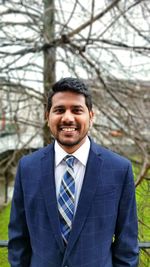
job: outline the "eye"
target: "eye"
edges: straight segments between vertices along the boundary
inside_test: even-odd
[[[65,109],[64,111],[64,108],[58,107],[59,108],[55,108],[53,112],[57,114],[61,114],[64,113]]]
[[[72,111],[73,113],[78,114],[82,114],[83,113],[83,109],[80,107],[75,107]]]

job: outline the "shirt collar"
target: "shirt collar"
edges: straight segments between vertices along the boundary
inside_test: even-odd
[[[74,157],[77,158],[85,167],[88,159],[88,158],[90,147],[90,141],[87,135],[85,142],[80,146],[78,150],[75,151],[72,155],[76,156]],[[62,148],[57,141],[56,139],[54,144],[55,156],[55,167],[57,167],[68,153],[64,150]]]

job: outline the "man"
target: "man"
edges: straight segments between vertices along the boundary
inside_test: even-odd
[[[20,161],[18,168],[15,185],[9,228],[9,260],[12,267],[131,267],[136,267],[138,260],[137,229],[137,223],[134,184],[130,161],[96,144],[88,136],[88,131],[93,119],[92,103],[90,92],[83,82],[75,78],[64,78],[53,85],[52,92],[48,97],[47,114],[48,125],[55,139],[54,143],[51,144],[30,155],[23,157]]]

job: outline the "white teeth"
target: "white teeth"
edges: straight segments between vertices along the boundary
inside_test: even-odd
[[[62,131],[70,132],[75,131],[75,128],[62,128]]]

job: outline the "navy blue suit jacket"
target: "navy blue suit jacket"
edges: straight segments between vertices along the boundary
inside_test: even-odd
[[[98,145],[91,141],[91,146],[83,184],[75,217],[72,230],[69,239],[68,246],[65,248],[60,232],[59,217],[57,205],[54,175],[54,145],[52,144],[35,152],[31,155],[25,156],[21,159],[18,168],[15,185],[9,228],[9,260],[12,267],[62,267],[62,266],[75,267],[136,267],[138,259],[137,230],[137,223],[135,197],[133,177],[130,162],[126,159]]]

